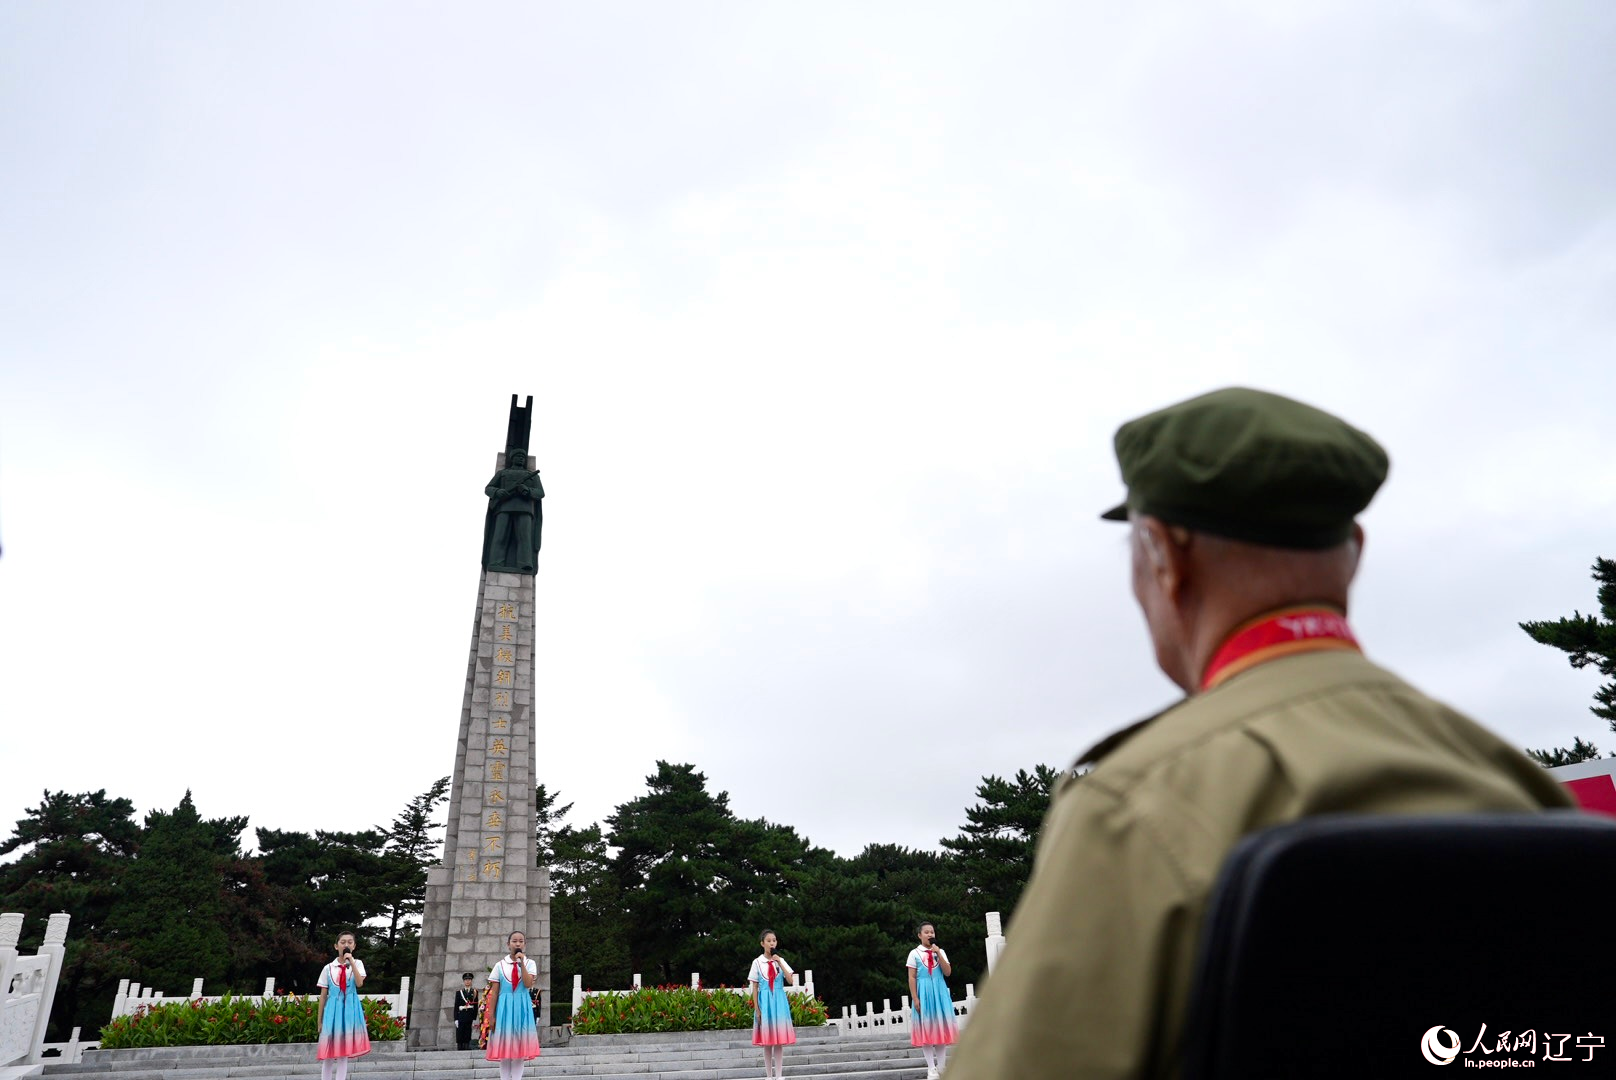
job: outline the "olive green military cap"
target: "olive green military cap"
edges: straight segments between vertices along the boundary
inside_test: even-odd
[[[1102,515],[1106,520],[1126,520],[1130,512],[1152,515],[1172,524],[1246,542],[1289,548],[1320,549],[1345,541],[1351,534],[1354,518],[1367,506],[1388,474],[1389,456],[1373,438],[1331,414],[1280,395],[1235,386],[1201,395],[1127,422],[1117,430],[1113,443],[1127,492],[1126,502]]]

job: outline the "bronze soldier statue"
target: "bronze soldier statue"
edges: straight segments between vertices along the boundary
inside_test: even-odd
[[[485,530],[483,566],[489,570],[531,574],[536,572],[538,552],[541,546],[543,489],[537,470],[527,468],[527,453],[519,448],[507,452],[507,465],[498,471],[485,488],[489,501]]]

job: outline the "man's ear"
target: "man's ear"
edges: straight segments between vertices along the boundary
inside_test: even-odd
[[[1362,558],[1366,540],[1366,535],[1361,525],[1355,522],[1353,528],[1350,542],[1352,555],[1352,561],[1349,573],[1349,582],[1355,577]]]
[[[1159,573],[1163,567],[1166,558],[1156,531],[1152,526],[1155,522],[1143,521],[1140,525],[1141,538],[1147,553],[1150,562],[1153,575]]]
[[[1188,551],[1191,535],[1187,531],[1171,526],[1153,517],[1146,517],[1139,520],[1141,536],[1150,565],[1150,571],[1163,595],[1175,600],[1182,589],[1187,571]]]

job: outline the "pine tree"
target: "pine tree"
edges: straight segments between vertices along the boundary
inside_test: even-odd
[[[552,987],[558,1001],[567,998],[573,976],[581,976],[587,988],[628,986],[632,971],[622,893],[600,825],[575,828],[564,820],[574,804],[568,803],[556,809],[560,796],[539,785],[535,801],[538,862],[551,870],[551,925]]]
[[[0,868],[0,910],[26,913],[24,949],[38,948],[46,921],[38,916],[60,911],[73,916],[51,1021],[52,1041],[62,1040],[74,1025],[93,1031],[104,1020],[119,979],[128,975],[129,959],[123,947],[107,938],[108,917],[125,890],[125,875],[139,848],[140,829],[134,820],[134,804],[126,798],[108,799],[104,790],[79,794],[45,791],[41,803],[18,821],[13,835],[0,846],[0,856],[22,853]]]
[[[714,795],[706,790],[706,777],[689,764],[674,765],[658,760],[656,774],[647,778],[648,794],[618,806],[606,822],[610,828],[608,843],[619,850],[613,862],[629,916],[631,950],[636,968],[660,982],[680,981],[691,971],[692,947],[716,928],[729,925],[730,906],[723,895],[728,867],[724,845],[736,822],[725,792]]]
[[[852,963],[877,977],[904,985],[903,959],[916,943],[916,924],[930,921],[949,954],[955,973],[949,981],[957,987],[976,980],[985,967],[983,910],[979,899],[970,895],[958,856],[888,844],[871,844],[851,860],[845,860],[846,873],[855,877],[868,875],[873,879],[868,891],[872,901],[865,917],[879,924],[885,944],[876,955]],[[874,1000],[869,995],[851,1000]],[[825,971],[834,970],[827,962]]]
[[[970,894],[982,911],[1000,911],[1008,920],[1031,873],[1037,838],[1061,773],[1041,763],[1030,774],[1022,769],[1010,780],[987,775],[976,789],[977,804],[966,809],[967,822],[957,837],[941,840],[943,847],[956,854]]]
[[[246,817],[202,819],[188,790],[174,811],[152,811],[147,815],[138,853],[128,867],[121,896],[109,916],[109,936],[126,946],[135,968],[130,974],[144,984],[171,994],[188,992],[193,978],[201,977],[218,985],[229,978],[236,956],[228,930],[227,882],[241,856],[239,838],[248,821]]]
[[[535,787],[534,809],[536,865],[543,867],[549,866],[553,863],[555,855],[555,834],[562,826],[561,822],[571,810],[574,804],[568,803],[558,808],[559,793],[549,793],[543,783]]]
[[[424,792],[412,798],[388,827],[378,830],[385,839],[382,857],[387,893],[383,900],[388,926],[382,942],[386,947],[394,947],[407,922],[418,917],[423,911],[428,868],[440,862],[442,840],[436,835],[444,826],[435,820],[437,807],[447,798],[450,778],[446,776],[437,780]]]
[[[388,864],[382,853],[388,838],[380,828],[351,833],[319,830],[312,834],[259,827],[256,831],[260,862],[267,882],[280,896],[286,924],[316,956],[327,957],[338,934],[346,930],[357,933],[361,950],[372,944],[362,925],[369,919],[387,915],[393,894],[388,878]],[[289,987],[305,993],[318,971],[310,969],[305,976],[301,971],[289,975]]]
[[[1531,621],[1518,624],[1532,639],[1567,653],[1570,665],[1577,670],[1592,665],[1605,677],[1612,679],[1596,690],[1590,711],[1608,723],[1612,731],[1616,731],[1616,561],[1597,557],[1592,567],[1592,576],[1599,585],[1596,596],[1603,618],[1574,611],[1573,616],[1552,621]],[[1544,751],[1527,751],[1544,765],[1566,764],[1599,756],[1594,746],[1578,738],[1571,749],[1557,747]]]
[[[1601,754],[1596,745],[1576,737],[1570,749],[1559,747],[1542,750],[1527,748],[1526,753],[1544,767],[1551,768],[1599,758]]]
[[[427,869],[440,861],[442,823],[436,819],[438,807],[448,798],[448,776],[433,782],[427,790],[411,799],[389,824],[352,837],[359,840],[359,850],[347,854],[356,867],[351,871],[360,888],[352,891],[363,893],[363,865],[373,860],[379,874],[373,900],[368,902],[381,926],[354,926],[367,968],[367,989],[380,993],[393,991],[401,978],[414,972],[420,948],[420,916],[424,908]],[[322,842],[351,834],[320,834]],[[379,853],[370,846],[377,837],[382,841]],[[333,852],[321,852],[320,859],[329,859]],[[320,945],[322,959],[329,945]],[[320,936],[330,940],[329,933]]]

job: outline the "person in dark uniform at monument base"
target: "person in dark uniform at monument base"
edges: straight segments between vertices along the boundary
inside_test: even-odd
[[[1570,798],[1540,767],[1488,731],[1365,659],[1345,617],[1365,538],[1356,521],[1387,475],[1389,458],[1373,439],[1332,415],[1277,395],[1235,387],[1193,398],[1122,425],[1114,440],[1127,500],[1102,517],[1129,522],[1133,592],[1146,620],[1158,666],[1189,695],[1179,704],[1107,738],[1078,759],[1093,770],[1060,785],[1042,829],[1034,871],[1013,917],[1007,945],[961,1035],[946,1080],[1164,1078],[1176,1075],[1193,961],[1206,899],[1227,854],[1243,835],[1313,814],[1523,811],[1570,806]],[[1425,620],[1433,633],[1441,633],[1441,617]]]
[[[463,987],[456,992],[454,1011],[457,1049],[462,1050],[472,1049],[471,1043],[473,1030],[478,1010],[478,993],[474,986],[474,973],[463,973]]]

